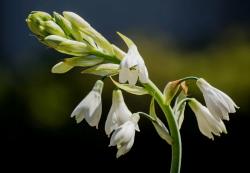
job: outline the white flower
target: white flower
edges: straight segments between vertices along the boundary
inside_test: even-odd
[[[116,156],[117,158],[127,153],[132,147],[134,142],[135,132],[137,125],[137,123],[139,119],[139,115],[137,114],[133,114],[133,119],[125,122],[125,123],[118,127],[114,132],[111,137],[110,144],[109,146],[113,146],[117,145],[117,149],[118,149]]]
[[[112,131],[116,129],[123,124],[128,121],[131,120],[132,116],[132,114],[125,104],[121,90],[114,90],[113,92],[112,101],[112,105],[108,115],[107,118],[105,125],[105,131],[108,136],[112,133]],[[136,128],[139,131],[138,125]]]
[[[102,111],[102,106],[101,95],[103,87],[103,82],[99,80],[97,80],[93,88],[89,93],[78,105],[74,110],[71,115],[71,117],[75,117],[77,123],[79,123],[85,118],[89,125],[92,126],[96,126],[96,128],[98,128],[98,124],[100,120]]]
[[[139,77],[140,82],[145,83],[147,83],[149,79],[148,78],[148,72],[143,59],[139,53],[137,48],[134,44],[130,46],[128,52],[125,56],[121,62],[120,67],[119,78],[119,82],[121,83],[125,83],[128,81],[130,85],[135,85]]]
[[[193,98],[188,102],[191,108],[195,114],[198,124],[199,129],[202,134],[213,140],[214,139],[213,134],[219,136],[221,132],[227,133],[226,127],[221,119],[217,120],[210,112],[209,110],[195,99]]]
[[[198,79],[196,83],[199,88],[203,94],[206,104],[206,105],[211,113],[216,117],[214,118],[220,119],[229,120],[229,116],[228,113],[234,113],[236,112],[235,108],[239,108],[230,97],[223,92],[212,86],[206,81],[204,79],[200,78],[201,79]]]

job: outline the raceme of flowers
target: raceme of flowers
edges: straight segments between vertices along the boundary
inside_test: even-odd
[[[129,152],[134,144],[136,131],[139,131],[138,120],[143,116],[151,121],[160,137],[165,140],[169,145],[174,145],[174,140],[177,140],[174,133],[170,134],[166,125],[168,123],[159,119],[154,108],[154,100],[164,109],[170,109],[173,115],[164,115],[172,116],[180,129],[184,119],[185,105],[189,105],[197,120],[198,126],[201,133],[210,139],[214,139],[214,135],[219,136],[223,133],[228,133],[223,120],[229,120],[229,113],[235,113],[238,107],[232,99],[228,95],[211,85],[203,78],[189,77],[169,82],[166,86],[163,92],[156,90],[149,77],[148,71],[142,56],[140,54],[136,45],[131,39],[120,33],[118,34],[126,44],[129,50],[126,53],[111,43],[91,26],[91,25],[78,15],[72,12],[65,12],[61,15],[55,12],[51,15],[41,11],[35,11],[30,13],[26,21],[29,28],[40,42],[60,52],[73,57],[64,59],[57,63],[52,69],[52,73],[65,73],[76,67],[84,68],[82,74],[92,74],[101,76],[101,79],[96,81],[92,90],[83,99],[73,111],[70,117],[75,118],[77,123],[83,122],[84,118],[89,125],[97,128],[102,115],[102,94],[105,79],[111,79],[117,89],[113,90],[112,97],[112,104],[105,123],[105,132],[110,139],[110,146],[117,146],[117,158]],[[122,90],[135,95],[150,95],[152,98],[149,113],[140,112],[132,113],[127,107],[123,97]],[[205,105],[202,105],[197,99],[188,97],[188,85],[184,82],[188,80],[194,80],[204,97]],[[116,75],[119,82],[115,81]],[[174,101],[174,107],[170,106]]]

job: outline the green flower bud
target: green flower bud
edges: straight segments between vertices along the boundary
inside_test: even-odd
[[[63,62],[60,62],[58,63],[52,67],[51,72],[54,73],[60,74],[65,73],[72,69],[74,67]]]
[[[84,56],[90,52],[91,50],[89,46],[88,46],[84,43],[67,39],[63,37],[55,35],[50,35],[45,38],[44,41],[47,45],[53,48],[62,53],[63,53],[76,56]]]
[[[64,32],[60,27],[60,26],[55,23],[55,22],[51,20],[49,21],[45,21],[44,23],[44,27],[47,33],[48,32],[50,34],[54,35],[58,35],[63,37],[67,37],[66,36]]]
[[[51,35],[44,38],[44,43],[46,43],[49,47],[56,48],[63,42],[67,41],[69,40],[65,38],[60,36],[55,35]]]
[[[113,75],[118,74],[119,70],[119,66],[118,64],[106,63],[107,64],[102,64],[92,67],[89,68],[82,71],[81,73],[93,74],[96,75],[105,76],[109,76]]]
[[[71,23],[71,22],[61,15],[55,12],[54,13],[53,12],[54,16],[54,17],[57,24],[63,29],[67,36],[69,36],[69,37],[74,39],[78,41],[82,41],[85,40],[89,42],[89,38],[86,39],[85,37],[87,37],[75,26]]]
[[[78,15],[72,12],[64,11],[63,14],[66,19],[71,22],[73,29],[74,27],[76,31],[78,28],[81,32],[82,39],[86,40],[89,44],[95,47],[93,43],[94,41],[98,46],[100,51],[102,51],[108,54],[113,55],[113,50],[112,46],[103,36],[90,26],[91,25]],[[89,37],[92,39],[91,41],[89,38]],[[79,38],[78,34],[77,37],[78,38]]]
[[[45,21],[53,20],[52,19],[52,17],[47,13],[39,11],[34,11],[32,12],[31,12],[26,20],[27,23],[30,30],[35,34],[39,36],[42,36],[43,37],[48,35],[48,31],[47,33],[43,25]]]
[[[73,25],[78,27],[79,28],[83,28],[81,29],[85,28],[89,28],[91,27],[88,22],[87,22],[82,18],[78,15],[72,12],[64,11],[63,14],[63,16],[73,24]]]
[[[72,24],[66,19],[61,15],[55,12],[53,12],[53,15],[56,22],[63,30],[65,34],[66,32],[66,35],[71,37],[73,38],[71,31],[72,31]]]

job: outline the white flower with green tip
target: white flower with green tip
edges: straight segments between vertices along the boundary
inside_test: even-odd
[[[75,117],[77,123],[79,123],[85,118],[87,122],[90,126],[96,126],[97,129],[101,117],[102,109],[102,104],[101,95],[104,83],[100,80],[98,80],[95,84],[93,88],[89,93],[79,104],[74,110],[71,115],[71,117]]]
[[[199,129],[202,134],[213,140],[214,139],[213,134],[219,136],[222,132],[227,133],[226,127],[221,119],[217,120],[211,113],[208,109],[196,100],[196,99],[193,98],[188,101],[189,105],[195,114],[198,124]]]
[[[132,115],[131,111],[129,110],[124,101],[123,96],[121,90],[114,90],[113,93],[112,101],[112,105],[107,117],[107,119],[105,125],[105,131],[108,136],[110,136],[110,134],[120,126],[131,119]],[[136,128],[139,131],[138,125]]]
[[[231,98],[223,92],[212,86],[205,80],[201,78],[199,79],[198,79],[196,83],[199,88],[203,94],[206,104],[206,105],[211,113],[215,116],[216,119],[220,119],[229,120],[229,116],[228,113],[235,113],[236,111],[235,107],[236,108],[239,108]]]
[[[120,64],[119,81],[121,83],[126,83],[128,80],[128,82],[130,85],[134,85],[137,83],[138,77],[140,81],[142,83],[148,83],[149,79],[148,75],[148,71],[142,57],[138,51],[137,47],[133,42],[133,41],[124,35],[120,33],[118,33],[118,34],[124,41],[128,47],[128,51],[126,55],[125,55]]]

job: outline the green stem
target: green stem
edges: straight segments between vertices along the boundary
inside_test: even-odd
[[[103,57],[105,60],[112,62],[116,64],[119,64],[120,62],[120,60],[115,56],[108,55],[103,53],[99,51],[95,51],[97,50],[93,51],[92,50],[91,54],[99,57]]]
[[[158,103],[163,111],[168,122],[169,127],[171,136],[173,140],[173,142],[171,146],[172,148],[172,157],[170,173],[178,173],[180,172],[181,162],[182,150],[180,133],[173,113],[172,108],[164,103],[164,97],[162,93],[152,81],[148,81],[150,82],[146,84],[144,84],[146,90],[150,91],[149,92],[154,98]]]
[[[193,76],[190,76],[183,78],[179,80],[180,83],[187,80],[198,80],[200,78]]]

